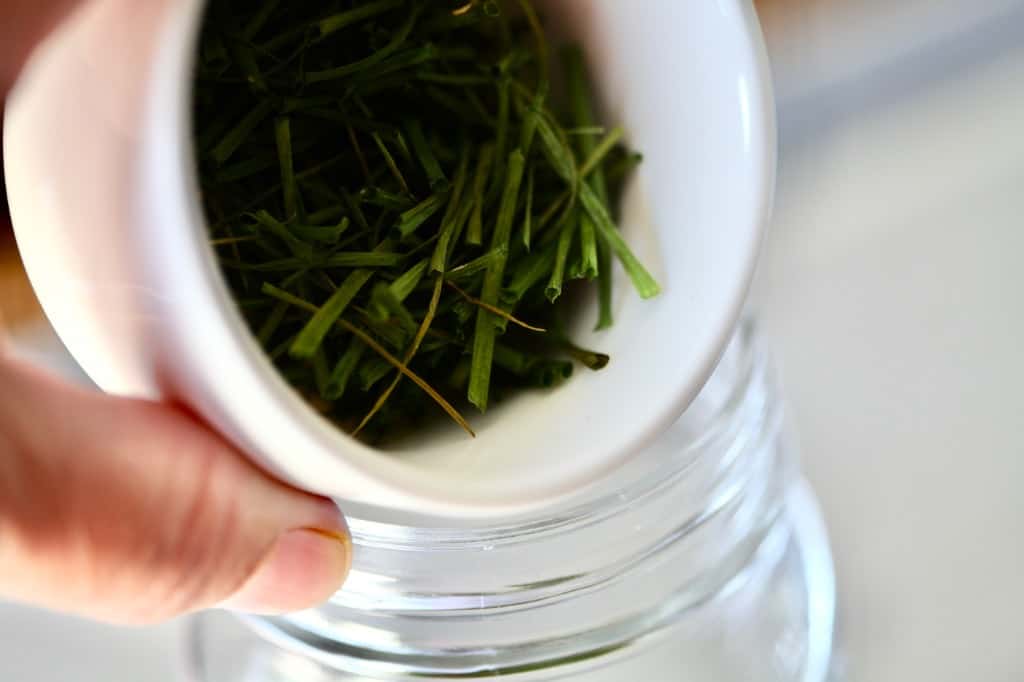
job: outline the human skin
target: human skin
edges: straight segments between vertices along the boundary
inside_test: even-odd
[[[260,613],[278,613],[310,607],[327,599],[344,581],[351,563],[351,545],[344,519],[333,502],[301,492],[267,476],[182,406],[110,397],[66,383],[15,358],[6,344],[0,319],[0,597],[117,623],[150,623],[214,606]],[[84,2],[105,0],[0,0],[0,100],[11,87],[36,46]]]

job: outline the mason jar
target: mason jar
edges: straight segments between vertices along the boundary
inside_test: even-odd
[[[261,618],[212,613],[197,617],[192,625],[188,656],[193,682],[333,682],[472,679],[502,676],[513,680],[745,682],[824,682],[829,667],[834,619],[834,579],[828,543],[814,498],[801,477],[776,378],[752,322],[743,323],[698,399],[654,446],[657,456],[640,458],[604,490],[545,513],[474,526],[359,518],[359,510],[347,510],[355,547],[354,567],[344,589],[320,608],[281,617]]]

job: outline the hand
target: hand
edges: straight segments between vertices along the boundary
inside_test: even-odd
[[[351,547],[343,518],[332,502],[302,493],[268,477],[186,411],[173,406],[113,398],[68,385],[14,359],[0,339],[0,597],[120,623],[150,623],[214,605],[267,614],[308,608],[327,599],[342,583],[349,569]],[[0,99],[35,44],[78,4],[73,0],[0,0]]]

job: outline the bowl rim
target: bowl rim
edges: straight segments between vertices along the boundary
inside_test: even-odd
[[[173,398],[183,400],[263,467],[300,488],[358,503],[364,519],[378,517],[388,509],[452,518],[495,518],[526,513],[578,492],[578,486],[500,499],[483,499],[469,491],[427,487],[417,480],[420,470],[346,435],[310,408],[279,374],[242,319],[206,238],[205,216],[200,204],[197,171],[192,153],[192,80],[199,29],[207,0],[191,0],[178,6],[166,30],[178,37],[163,41],[155,66],[155,82],[147,114],[148,138],[156,140],[143,165],[150,190],[166,196],[152,227],[168,249],[189,255],[187,262],[160,268],[167,283],[187,278],[184,296],[167,310],[177,321],[172,330],[193,327],[193,311],[203,310],[204,337],[225,345],[217,357],[202,352],[201,341],[179,337],[173,344],[195,345],[195,350],[168,360],[177,368],[168,379]],[[722,12],[738,15],[737,29],[742,31],[744,75],[751,96],[748,147],[758,170],[751,186],[758,208],[755,235],[742,257],[746,275],[736,286],[723,313],[729,323],[719,325],[715,340],[694,364],[701,379],[661,408],[633,443],[635,450],[644,448],[673,423],[694,398],[715,367],[741,316],[773,205],[777,154],[777,132],[769,62],[756,12],[749,0],[718,0]],[[263,393],[249,393],[246,400],[259,401],[259,414],[276,415],[273,435],[266,424],[247,423],[230,405],[227,395],[207,378],[222,373],[238,379],[241,385]],[[304,454],[304,464],[273,456],[274,446],[264,446],[263,437],[279,443],[288,441],[313,448]],[[183,385],[177,375],[198,378],[200,385]],[[618,466],[631,455],[622,452],[608,467]],[[380,507],[359,503],[368,499],[384,500]],[[346,492],[331,484],[343,477]],[[331,462],[323,455],[331,449]]]

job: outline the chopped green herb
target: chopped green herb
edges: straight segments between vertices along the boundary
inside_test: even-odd
[[[623,148],[625,130],[599,122],[580,49],[569,46],[556,61],[533,0],[354,0],[326,3],[211,0],[201,39],[195,85],[196,155],[212,245],[245,319],[281,373],[322,415],[373,443],[415,426],[436,405],[469,434],[473,431],[459,409],[473,405],[482,412],[514,388],[550,388],[570,378],[575,362],[596,371],[609,364],[608,355],[576,347],[560,330],[573,297],[563,295],[570,286],[597,286],[600,329],[611,325],[612,259],[617,256],[642,298],[658,293],[658,284],[631,251],[614,222],[620,188],[641,157]]]

